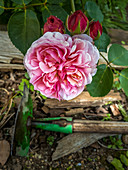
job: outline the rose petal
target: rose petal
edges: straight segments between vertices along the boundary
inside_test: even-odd
[[[40,62],[39,65],[40,69],[45,73],[54,72],[52,71],[56,70],[56,67],[55,66],[51,67],[50,67],[42,62]]]

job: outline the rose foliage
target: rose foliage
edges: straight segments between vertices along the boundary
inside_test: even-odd
[[[41,38],[34,42],[28,50],[26,55],[24,61],[25,66],[28,71],[30,78],[30,83],[34,84],[34,89],[40,91],[44,95],[48,97],[53,98],[69,100],[75,97],[81,93],[87,84],[91,83],[92,79],[96,72],[96,65],[98,61],[99,57],[99,52],[95,46],[91,43],[92,39],[87,35],[76,35],[72,37],[66,34],[62,34],[58,32],[46,32]]]
[[[18,48],[25,56],[24,63],[30,77],[30,81],[34,86],[35,90],[39,90],[42,94],[52,98],[63,99],[69,100],[75,97],[81,93],[86,85],[86,88],[91,96],[98,97],[107,95],[112,88],[114,83],[114,89],[118,84],[128,97],[128,90],[127,86],[128,82],[128,68],[120,70],[116,69],[119,67],[113,67],[113,65],[124,66],[128,66],[128,51],[119,44],[112,44],[108,51],[108,56],[106,60],[102,52],[101,56],[105,59],[103,64],[98,63],[99,53],[98,51],[107,53],[107,48],[110,42],[110,38],[107,34],[105,27],[104,16],[99,6],[94,1],[89,1],[81,3],[73,1],[77,11],[73,13],[73,5],[69,5],[69,1],[54,0],[56,1],[49,0],[35,3],[35,0],[11,0],[8,6],[5,0],[0,0],[0,13],[1,17],[7,14],[7,10],[11,10],[11,16],[8,23],[8,34],[10,39],[17,49]],[[45,33],[42,37],[41,32],[42,27]],[[118,78],[115,85],[113,78]],[[104,27],[102,30],[102,24]],[[67,31],[65,28],[67,25]],[[68,34],[62,34],[66,32]]]

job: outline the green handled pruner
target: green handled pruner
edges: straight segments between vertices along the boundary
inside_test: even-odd
[[[45,130],[58,132],[65,133],[81,132],[88,133],[104,133],[119,134],[123,133],[128,134],[128,122],[124,122],[106,121],[100,121],[88,120],[74,119],[70,117],[62,117],[46,118],[42,118],[34,120],[32,120],[33,116],[33,106],[31,97],[29,93],[29,90],[25,84],[24,86],[24,90],[20,105],[19,106],[16,117],[14,130],[12,142],[12,151],[14,147],[15,147],[17,155],[24,156],[26,156],[29,150],[30,137],[30,133],[31,127],[38,128]]]

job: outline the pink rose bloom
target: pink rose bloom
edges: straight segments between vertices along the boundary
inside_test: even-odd
[[[24,60],[24,64],[29,74],[30,78],[30,83],[34,84],[34,89],[40,91],[44,95],[50,98],[55,98],[61,100],[61,99],[68,100],[72,99],[79,95],[84,89],[85,85],[89,84],[92,80],[92,76],[96,75],[97,68],[96,70],[97,63],[99,59],[99,52],[96,47],[92,44],[92,40],[89,36],[84,34],[78,35],[72,37],[66,34],[62,34],[58,32],[47,32],[40,38],[33,43],[27,52]]]

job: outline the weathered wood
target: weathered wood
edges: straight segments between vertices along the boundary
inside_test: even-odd
[[[8,35],[7,31],[0,31],[0,56],[7,57],[16,58],[23,59],[23,55],[12,43],[8,36]]]
[[[82,133],[74,133],[72,134],[71,134],[65,137],[58,141],[58,145],[55,151],[52,156],[52,160],[56,160],[62,157],[75,152],[79,150],[84,147],[87,147],[94,143],[98,140],[104,137],[110,136],[110,134],[104,134],[96,133],[98,134],[94,133],[90,134]]]
[[[106,96],[102,97],[94,97],[90,96],[90,94],[86,91],[82,92],[80,95],[75,98],[71,100],[65,101],[67,100],[58,101],[60,100],[52,99],[46,99],[44,104],[50,108],[65,108],[70,107],[68,108],[77,107],[85,107],[94,106],[94,107],[96,106],[103,105],[108,102],[111,101],[116,101],[121,100],[120,94],[117,92],[115,93],[112,89]]]
[[[110,121],[106,121],[102,122],[104,121],[88,120],[83,120],[75,119],[77,120],[73,120],[73,132],[77,132],[92,133],[103,133],[118,134],[128,134],[128,122],[122,122]]]
[[[0,64],[1,62],[4,63],[10,63],[12,59],[11,57],[0,56]]]
[[[84,113],[84,109],[82,108],[75,108],[68,111],[65,111],[66,116],[71,116],[77,114]]]
[[[127,43],[128,39],[128,31],[126,31],[121,29],[117,29],[109,28],[111,29],[107,29],[109,35],[111,39],[111,43],[117,43],[121,44],[121,41],[123,41]]]
[[[0,62],[0,70],[4,70],[2,71],[15,69],[21,70],[24,70],[24,65],[20,64],[1,64]]]
[[[8,35],[7,31],[0,31],[0,70],[5,71],[14,69],[23,70],[24,70],[23,61],[23,55],[12,43],[8,36]],[[17,58],[18,59],[17,61],[19,62],[15,62],[16,64],[13,64],[10,62],[14,61],[12,62],[15,63],[14,62]],[[23,63],[20,65],[17,63]]]

